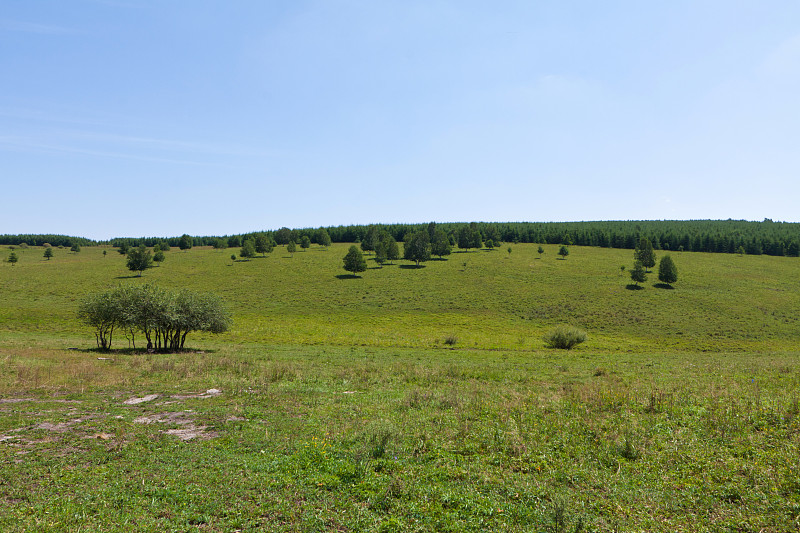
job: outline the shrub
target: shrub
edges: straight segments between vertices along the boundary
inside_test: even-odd
[[[545,344],[548,348],[566,349],[570,349],[577,345],[586,341],[587,337],[586,332],[574,327],[560,326],[543,337]]]

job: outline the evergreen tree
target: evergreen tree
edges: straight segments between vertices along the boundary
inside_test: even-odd
[[[375,247],[379,239],[379,231],[378,227],[374,225],[370,225],[367,229],[366,233],[363,238],[361,242],[361,249],[366,252],[373,251],[375,250]]]
[[[544,248],[542,246],[538,246],[538,247],[537,251],[540,256],[545,252]]]
[[[669,255],[666,255],[660,260],[659,265],[658,278],[662,283],[671,284],[676,282],[678,278],[677,269],[673,261]]]
[[[356,245],[352,245],[349,249],[343,260],[344,264],[344,269],[352,273],[355,275],[360,272],[364,272],[366,270],[367,266],[362,253]]]
[[[642,237],[634,251],[634,262],[639,262],[644,267],[646,273],[648,268],[654,267],[656,263],[656,256],[651,243],[648,239]]]
[[[18,261],[18,257],[14,251],[12,251],[9,256],[7,260],[8,262],[12,264],[12,266],[16,264]]]
[[[644,283],[647,279],[646,271],[641,263],[637,261],[634,265],[634,268],[630,272],[631,279],[635,282],[638,287],[638,283]]]
[[[564,260],[569,254],[569,250],[567,246],[566,245],[562,245],[559,250],[558,253]]]
[[[286,250],[291,254],[291,258],[293,255],[296,251],[296,245],[295,243],[292,239],[287,245]]]
[[[307,235],[303,235],[301,239],[300,245],[301,247],[304,251],[308,249],[310,247],[311,243],[310,239]]]
[[[81,248],[79,244],[77,243],[73,243],[70,249],[70,251],[77,253],[81,251]]]
[[[179,250],[187,250],[192,248],[193,244],[193,239],[187,234],[183,234],[179,240]]]
[[[51,247],[46,247],[44,253],[44,258],[48,259],[48,260],[53,257],[53,252]]]

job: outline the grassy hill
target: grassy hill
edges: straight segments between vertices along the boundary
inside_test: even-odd
[[[632,251],[574,246],[566,261],[557,257],[557,245],[547,246],[541,257],[533,244],[512,245],[512,253],[502,250],[454,253],[445,261],[432,260],[419,270],[404,262],[379,268],[373,261],[360,278],[350,278],[341,266],[348,245],[338,244],[326,250],[315,246],[292,257],[282,247],[266,257],[231,263],[231,250],[193,249],[184,253],[173,248],[162,267],[149,269],[140,279],[126,269],[124,257],[107,248],[86,248],[76,255],[59,249],[52,260],[43,260],[41,249],[32,247],[20,254],[18,265],[1,265],[0,327],[9,332],[93,337],[73,319],[76,304],[85,293],[124,284],[152,283],[214,292],[224,298],[235,316],[235,327],[220,342],[247,342],[422,347],[440,346],[447,336],[456,336],[456,347],[522,350],[541,349],[541,335],[557,324],[568,323],[585,329],[591,337],[586,350],[615,351],[632,349],[712,351],[790,349],[800,341],[800,261],[796,258],[671,252],[680,272],[674,290],[656,287],[658,274],[652,272],[644,290],[628,290]]]
[[[403,261],[351,277],[341,268],[346,244],[289,254],[279,248],[265,258],[230,262],[231,250],[170,250],[164,264],[136,278],[112,248],[85,247],[78,255],[55,249],[55,258],[44,261],[42,248],[17,249],[18,264],[0,264],[0,524],[2,531],[671,531],[791,531],[800,527],[800,367],[797,348],[800,299],[797,258],[672,252],[680,274],[674,289],[657,288],[655,272],[642,290],[628,290],[632,251],[572,246],[567,260],[558,260],[554,244],[540,258],[535,245],[512,245],[512,249],[459,253],[416,270]],[[141,282],[215,292],[227,302],[235,318],[233,330],[220,336],[189,335],[191,351],[175,354],[134,353],[120,336],[112,353],[95,352],[93,334],[74,319],[77,302],[88,292]],[[540,336],[560,323],[578,326],[589,332],[589,340],[571,352],[545,349]]]

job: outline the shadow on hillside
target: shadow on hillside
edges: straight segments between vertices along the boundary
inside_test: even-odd
[[[361,276],[358,276],[354,274],[340,274],[335,276],[336,278],[341,280],[348,279],[361,279]]]
[[[653,286],[657,288],[670,290],[674,290],[674,288],[672,285],[664,283],[657,283],[653,285]]]
[[[628,290],[643,290],[644,288],[643,286],[635,284],[627,284],[625,288]]]
[[[118,276],[114,278],[117,279],[132,279],[137,278],[142,276],[136,275],[129,275],[127,276]]]
[[[403,264],[405,265],[400,265],[399,268],[404,269],[418,269],[425,268],[425,265],[419,264],[421,265],[407,265]]]
[[[70,347],[66,350],[75,351],[81,353],[92,354],[96,354],[101,357],[112,355],[137,355],[154,354],[158,355],[169,354],[213,354],[219,351],[215,349],[194,349],[190,347],[185,347],[181,350],[177,351],[159,350],[153,350],[149,352],[145,347],[137,346],[135,349],[130,347],[124,348],[113,348],[104,350],[96,347],[88,348]]]

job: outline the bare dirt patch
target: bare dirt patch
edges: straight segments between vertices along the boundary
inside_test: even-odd
[[[194,412],[184,411],[182,412],[171,412],[146,415],[138,417],[132,422],[141,424],[168,423],[183,426],[180,428],[174,428],[161,431],[162,433],[178,437],[181,441],[186,441],[194,439],[210,439],[218,436],[218,433],[213,431],[207,431],[211,426],[199,425],[194,424],[193,418],[195,414]]]

